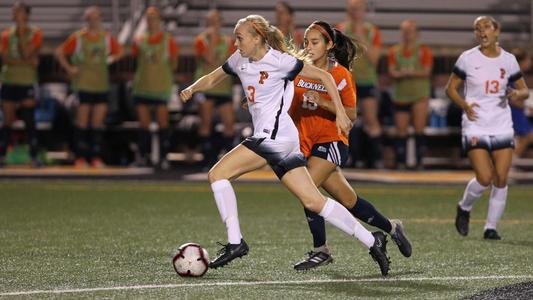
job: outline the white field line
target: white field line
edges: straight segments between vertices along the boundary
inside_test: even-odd
[[[0,293],[0,296],[17,296],[24,295],[49,294],[84,293],[107,291],[132,290],[163,289],[169,289],[195,287],[244,286],[279,285],[297,285],[310,284],[333,283],[354,283],[379,282],[436,281],[455,281],[478,280],[522,279],[533,279],[533,275],[505,275],[499,276],[462,276],[440,277],[415,277],[381,278],[359,279],[337,279],[281,281],[254,281],[218,282],[196,283],[173,284],[155,285],[143,285],[125,286],[107,287],[87,288],[73,289],[20,291]]]

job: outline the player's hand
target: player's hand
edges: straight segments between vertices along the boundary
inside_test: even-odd
[[[523,108],[523,101],[521,101],[520,97],[520,93],[517,89],[509,88],[508,87],[506,94],[507,99],[509,99],[510,103],[516,106],[522,106]]]
[[[189,87],[180,92],[180,97],[182,101],[182,102],[186,103],[192,97],[193,93],[192,89],[193,88]]]
[[[246,97],[243,97],[240,102],[241,108],[247,110],[249,108],[248,103],[248,101]]]
[[[338,129],[338,133],[339,135],[342,131],[346,136],[348,136],[351,129],[352,125],[351,121],[345,113],[341,114],[337,114],[336,117],[336,125]]]
[[[322,100],[318,92],[309,90],[304,93],[304,97],[305,97],[307,101],[317,104],[319,107],[320,105]]]
[[[479,107],[479,105],[477,103],[473,102],[469,104],[467,102],[465,109],[464,107],[465,114],[466,112],[467,117],[470,121],[474,121],[478,118],[477,114],[474,109],[475,107]]]
[[[78,75],[79,73],[79,68],[75,66],[72,66],[66,69],[67,72],[70,77],[74,77]]]

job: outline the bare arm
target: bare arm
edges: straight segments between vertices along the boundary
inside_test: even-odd
[[[447,84],[446,89],[446,93],[449,98],[460,107],[464,110],[469,120],[474,121],[478,118],[473,108],[480,106],[476,103],[468,104],[464,98],[460,96],[457,90],[460,84],[462,84],[463,80],[453,73],[452,73]]]
[[[524,78],[520,78],[520,79],[514,82],[515,89],[510,88],[507,92],[507,96],[511,103],[519,107],[523,106],[524,99],[525,100],[529,98],[529,90],[525,82]]]
[[[367,46],[366,53],[365,53],[370,61],[373,65],[377,65],[378,64],[381,53],[381,48],[379,47],[375,47],[374,45],[370,44],[368,45]]]
[[[59,46],[55,51],[55,55],[58,61],[65,71],[71,76],[75,76],[78,72],[78,68],[71,64],[69,62],[62,48],[62,46]]]
[[[185,102],[189,100],[195,92],[199,92],[203,91],[208,90],[214,87],[228,76],[223,70],[221,66],[216,69],[208,74],[203,76],[200,78],[190,86],[183,90],[180,94],[182,101]]]
[[[323,70],[305,63],[300,73],[302,76],[321,81],[325,87],[332,100],[335,110],[337,127],[339,128],[339,134],[341,130],[347,135],[348,135],[351,128],[351,123],[346,113],[341,101],[333,76],[329,73]]]

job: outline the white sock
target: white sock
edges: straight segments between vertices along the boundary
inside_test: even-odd
[[[358,239],[369,248],[373,246],[375,238],[367,229],[363,227],[347,209],[343,206],[337,202],[329,198],[326,198],[326,203],[323,208],[319,215],[323,217],[326,221],[349,235],[357,238]]]
[[[459,204],[462,209],[467,211],[471,211],[472,208],[475,201],[480,198],[483,193],[488,187],[489,186],[483,186],[479,183],[475,177],[474,177],[468,183],[464,192],[463,198],[459,203]]]
[[[485,230],[488,229],[496,229],[497,225],[501,218],[505,208],[507,198],[508,190],[508,186],[501,188],[496,187],[492,186],[491,194],[490,195],[488,213],[486,222],[485,226]]]
[[[222,220],[225,224],[227,229],[228,241],[231,244],[240,244],[242,237],[239,223],[237,207],[237,202],[235,194],[233,189],[229,181],[225,179],[212,182],[211,186],[218,209]]]

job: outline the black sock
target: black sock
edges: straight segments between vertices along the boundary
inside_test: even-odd
[[[92,145],[91,150],[92,148],[92,154],[91,152],[92,157],[96,157],[101,158],[102,152],[102,148],[104,135],[104,131],[101,127],[97,129],[93,129],[91,133],[92,139]]]
[[[0,158],[5,158],[6,155],[10,137],[11,135],[11,127],[5,126],[3,126],[0,130]]]
[[[167,128],[161,128],[159,131],[159,135],[160,155],[160,159],[162,160],[166,159],[166,157],[171,147],[170,140],[170,136],[169,129]]]
[[[380,167],[377,163],[381,163],[382,159],[382,140],[381,135],[377,135],[379,136],[370,136],[369,138],[370,150],[370,167]]]
[[[150,149],[151,143],[151,134],[149,130],[145,129],[140,129],[138,139],[138,146],[140,155],[142,159],[146,159],[148,157],[148,153]]]
[[[77,127],[75,131],[75,147],[74,151],[76,155],[76,158],[83,158],[87,159],[87,158],[89,154],[89,144],[88,140],[89,130],[85,128],[81,128]]]
[[[406,160],[406,154],[407,138],[405,137],[397,137],[395,140],[395,144],[396,152],[395,150],[396,156],[396,162],[399,164],[404,164],[405,166]]]
[[[355,217],[368,224],[378,228],[388,233],[392,230],[392,226],[389,220],[380,213],[371,203],[359,196],[357,198],[356,204],[349,210]]]
[[[214,147],[215,148],[213,144],[213,139],[209,136],[200,136],[199,138],[201,150],[203,157],[203,161],[202,163],[204,167],[210,167],[215,163],[217,159],[217,154],[216,156]]]
[[[425,135],[421,134],[417,134],[415,135],[416,151],[416,155],[417,165],[420,166],[421,166],[422,162],[422,158],[424,157],[426,150],[426,144]]]
[[[37,157],[38,149],[38,139],[35,121],[35,108],[23,108],[21,111],[22,118],[25,124],[26,133],[27,137],[27,141],[30,149],[30,155],[33,160]]]
[[[316,248],[326,245],[326,235],[325,222],[323,217],[318,214],[308,210],[304,209],[307,220],[311,233],[313,237],[313,243],[315,248]]]

